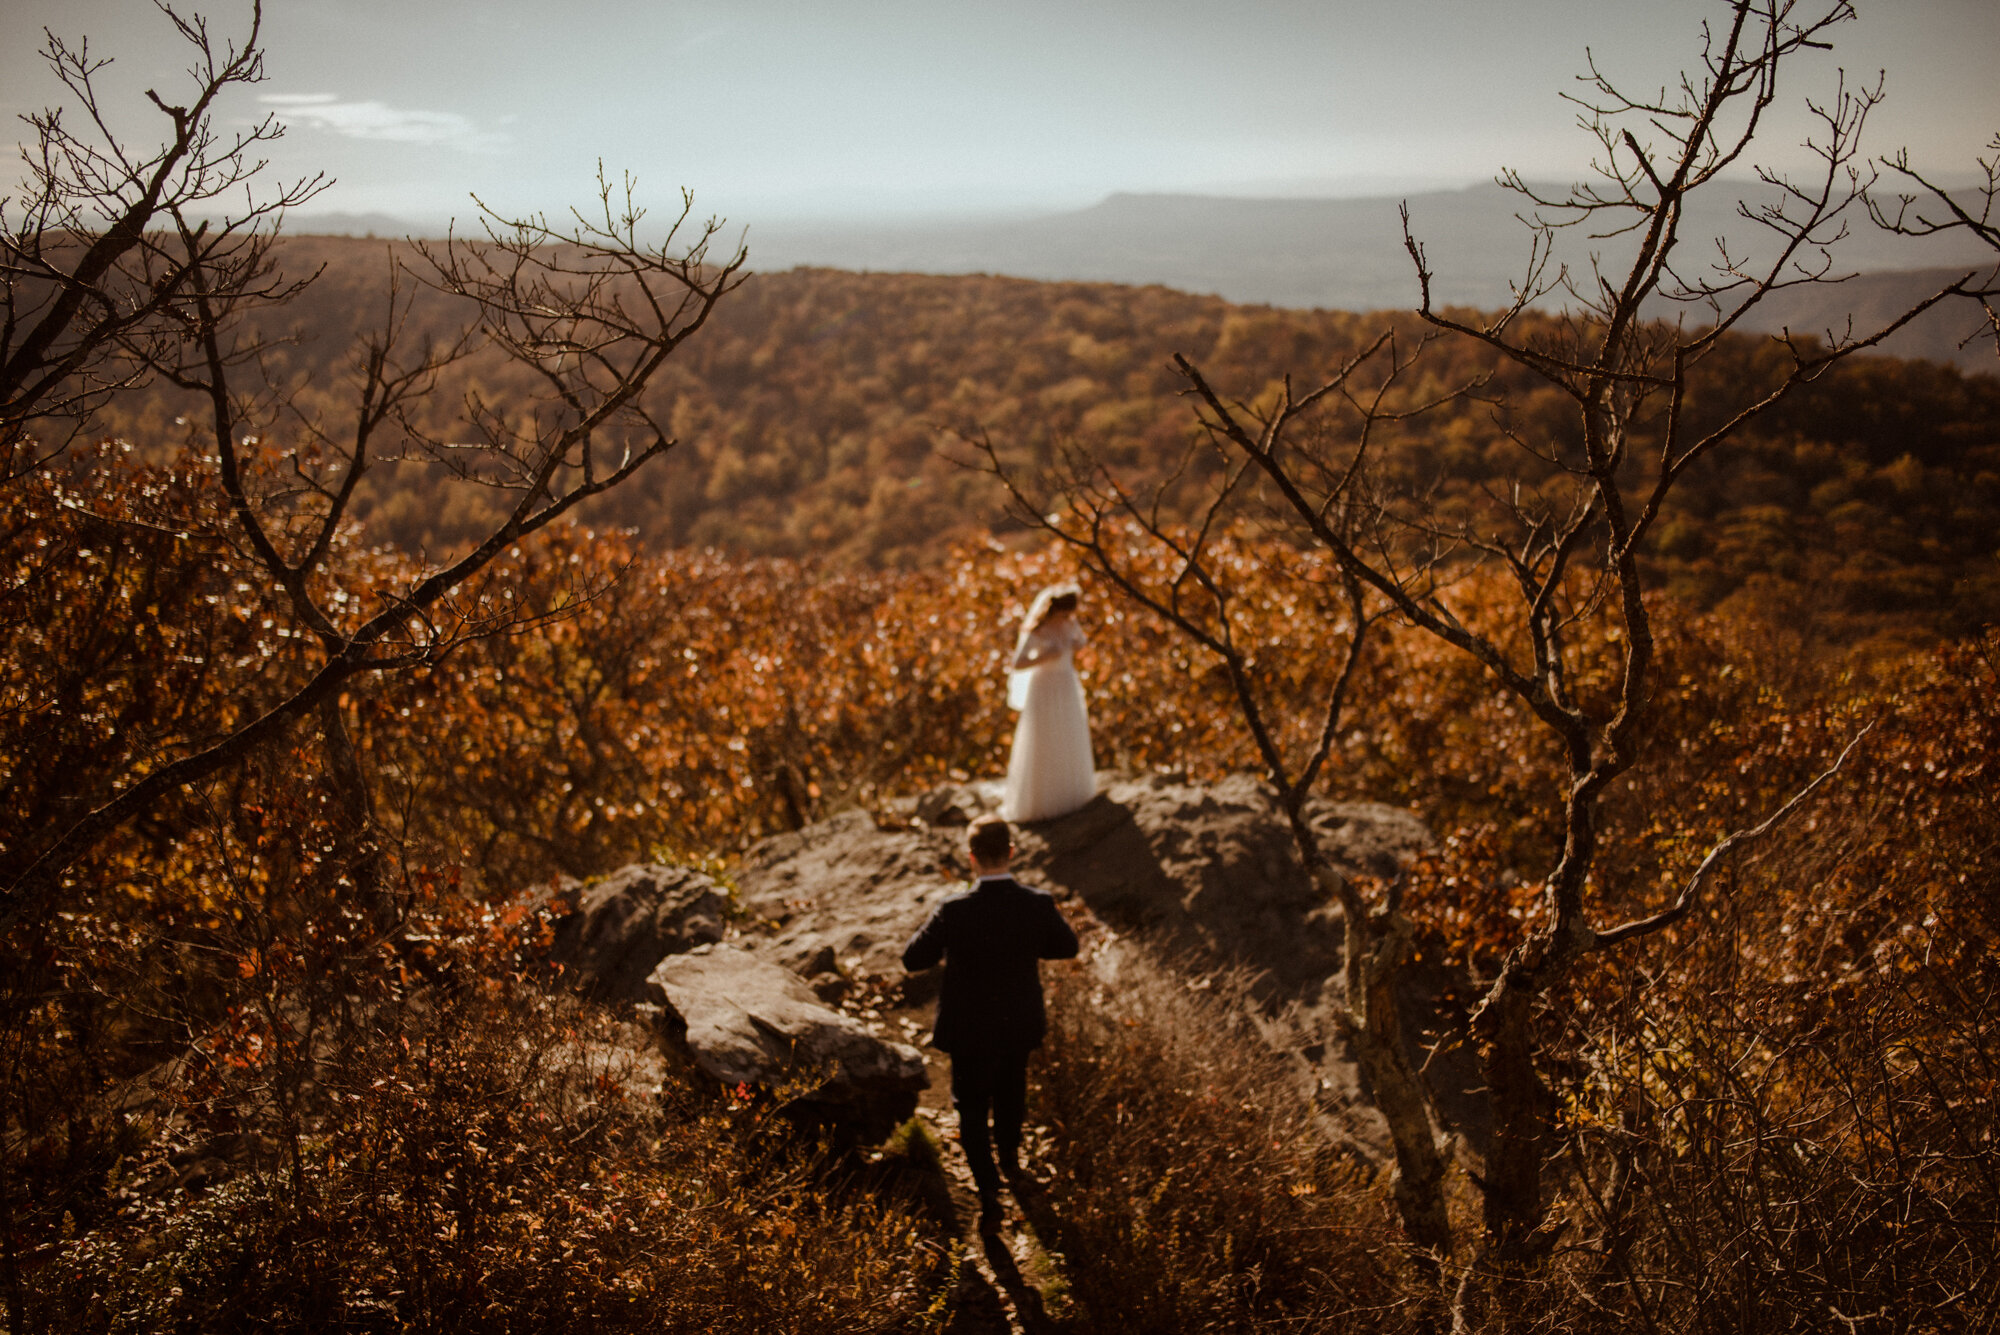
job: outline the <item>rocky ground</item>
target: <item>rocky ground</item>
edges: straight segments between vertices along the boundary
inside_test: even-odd
[[[958,1155],[945,1058],[925,1049],[937,978],[903,973],[900,949],[938,902],[966,885],[965,827],[998,805],[995,783],[940,788],[880,813],[854,811],[756,845],[724,886],[690,869],[640,865],[563,894],[577,908],[559,928],[556,954],[596,996],[629,1003],[651,1019],[663,1053],[722,1081],[804,1092],[803,1099],[862,1147],[924,1128],[941,1175],[931,1194],[965,1246],[953,1331],[1043,1330],[1062,1299],[1061,1263],[1037,1242],[1035,1199],[1013,1200],[1000,1227],[978,1230],[973,1190]],[[1386,1133],[1340,1037],[1342,920],[1302,869],[1271,789],[1245,775],[1206,787],[1159,775],[1101,778],[1099,797],[1075,814],[1017,828],[1016,875],[1055,894],[1085,940],[1085,964],[1115,988],[1120,962],[1138,950],[1198,979],[1224,970],[1246,973],[1272,1042],[1281,1046],[1321,1113],[1324,1131],[1376,1162],[1386,1162]],[[1375,804],[1319,804],[1310,813],[1327,853],[1346,874],[1386,876],[1433,837],[1411,812]],[[1476,1140],[1477,1099],[1463,1087],[1455,1103]],[[1411,1014],[1432,1014],[1425,997],[1412,997]],[[1421,1029],[1408,1036],[1414,1050],[1429,1046]]]

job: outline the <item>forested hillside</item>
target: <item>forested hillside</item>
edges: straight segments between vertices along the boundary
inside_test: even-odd
[[[733,555],[802,557],[840,568],[926,565],[945,547],[1007,525],[994,487],[959,464],[958,432],[985,436],[1023,458],[1044,458],[1066,443],[1084,444],[1138,485],[1177,466],[1194,432],[1169,356],[1181,351],[1220,383],[1272,385],[1286,371],[1304,385],[1387,327],[1413,343],[1419,331],[1413,316],[1245,307],[1154,287],[803,270],[753,277],[664,371],[652,395],[683,443],[585,514],[595,524],[633,527],[649,547],[708,546]],[[1891,629],[1958,634],[2000,615],[2000,379],[1921,362],[1858,357],[1792,397],[1676,490],[1653,552],[1675,592],[1709,607],[1754,584],[1761,600],[1791,601],[1800,624],[1840,636]],[[1464,499],[1517,470],[1520,453],[1506,433],[1560,416],[1558,399],[1467,341],[1430,346],[1413,394],[1491,376],[1487,389],[1447,405],[1383,439],[1406,483]],[[322,276],[285,314],[298,343],[277,353],[278,374],[308,382],[289,397],[302,412],[339,413],[353,335],[380,319],[391,246],[371,241],[307,237],[284,243],[287,269]],[[370,538],[436,552],[471,532],[489,500],[428,466],[384,469],[366,508]],[[466,393],[525,415],[536,387],[521,368],[478,356],[453,367],[423,406],[428,427],[445,430]],[[107,410],[99,430],[157,447],[195,406],[157,386]],[[1707,372],[1715,401],[1775,374],[1781,355],[1771,340],[1745,336]],[[420,299],[404,333],[406,345],[446,334],[445,310]],[[281,441],[299,433],[297,418],[277,417],[269,428]]]

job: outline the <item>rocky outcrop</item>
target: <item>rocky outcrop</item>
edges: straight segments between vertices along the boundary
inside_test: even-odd
[[[899,974],[901,948],[938,901],[965,886],[964,827],[934,827],[911,821],[883,825],[868,813],[854,811],[754,845],[735,871],[740,902],[758,934],[746,933],[745,944],[809,978],[836,972],[851,978]]]
[[[636,863],[590,885],[567,891],[576,908],[559,924],[551,956],[578,980],[582,991],[601,1000],[635,1002],[647,1000],[647,977],[662,958],[723,939],[729,909],[727,894],[710,877],[689,868]]]
[[[858,1020],[825,1006],[796,973],[737,948],[705,947],[661,960],[647,978],[648,989],[662,1009],[665,1035],[705,1074],[727,1085],[749,1085],[779,1092],[793,1105],[825,1111],[864,1140],[879,1140],[911,1115],[928,1080],[924,1056],[915,1048],[880,1038]]]
[[[1339,968],[1343,932],[1338,906],[1327,901],[1304,871],[1272,789],[1247,775],[1202,787],[1171,775],[1106,781],[1097,799],[1074,814],[1017,828],[1017,875],[1062,897],[1078,896],[1113,929],[1144,934],[1158,947],[1214,965],[1239,966],[1265,976],[1267,989],[1310,1000]],[[895,976],[902,946],[940,899],[965,887],[964,825],[998,806],[998,784],[944,788],[905,803],[892,824],[856,811],[756,845],[736,873],[737,889],[747,913],[769,933],[754,949],[804,975]],[[1400,862],[1433,842],[1428,829],[1408,811],[1373,803],[1316,803],[1308,813],[1328,858],[1345,874],[1392,875]]]
[[[738,915],[721,946],[723,896],[708,878],[680,869],[635,866],[589,888],[559,932],[557,949],[600,996],[658,1004],[669,1044],[719,1082],[808,1090],[807,1101],[870,1133],[907,1114],[925,1080],[922,1055],[881,1032],[891,1022],[913,1034],[936,987],[936,973],[908,977],[899,966],[902,947],[940,900],[965,888],[965,826],[999,806],[998,783],[937,788],[883,813],[850,812],[753,846],[734,872]],[[1016,827],[1019,877],[1081,905],[1126,942],[1094,953],[1104,983],[1114,986],[1119,951],[1134,949],[1191,977],[1219,969],[1240,971],[1263,1006],[1294,1011],[1286,1030],[1319,1036],[1296,1052],[1302,1084],[1313,1088],[1338,1132],[1367,1152],[1383,1149],[1383,1132],[1341,1038],[1343,916],[1304,871],[1273,789],[1247,775],[1199,786],[1177,776],[1104,777],[1096,800],[1063,818]],[[1434,840],[1413,813],[1379,804],[1319,802],[1307,811],[1325,856],[1345,875],[1387,876]],[[1470,1071],[1460,1079],[1446,1050],[1429,1067],[1435,1083],[1475,1087]],[[1436,997],[1411,996],[1410,1015],[1435,1014]],[[1411,1033],[1412,1057],[1421,1063],[1427,1034]]]
[[[1331,1131],[1373,1158],[1387,1156],[1387,1136],[1343,1039],[1343,915],[1306,874],[1273,789],[1248,775],[1199,786],[1176,775],[1106,778],[1095,801],[1066,817],[1016,827],[1016,874],[1066,900],[1077,899],[1127,943],[1094,951],[1095,966],[1111,987],[1121,954],[1134,946],[1192,979],[1216,969],[1241,970],[1264,1006],[1294,1012],[1284,1031],[1317,1035],[1295,1052],[1302,1087],[1314,1089]],[[754,923],[739,944],[808,977],[827,995],[842,985],[901,980],[906,1004],[922,1004],[934,994],[935,976],[903,977],[900,949],[941,899],[965,888],[964,827],[999,806],[999,785],[982,783],[942,788],[905,802],[885,819],[853,812],[756,845],[736,871],[739,900]],[[1414,813],[1380,804],[1316,802],[1306,813],[1324,854],[1344,875],[1387,876],[1435,840]],[[1446,1050],[1429,1067],[1436,1084],[1470,1091],[1477,1076],[1454,1069],[1463,1059]],[[1422,1064],[1432,1035],[1414,1029],[1408,1036],[1411,1059]],[[1411,995],[1409,1015],[1437,1014],[1437,997]]]

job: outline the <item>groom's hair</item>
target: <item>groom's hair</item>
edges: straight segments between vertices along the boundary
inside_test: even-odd
[[[1010,828],[1006,821],[998,818],[989,818],[975,823],[968,836],[968,849],[971,855],[983,864],[990,865],[1004,861],[1010,857],[1013,847]]]

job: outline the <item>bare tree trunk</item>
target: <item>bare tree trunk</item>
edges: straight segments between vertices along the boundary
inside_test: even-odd
[[[1510,1265],[1530,1258],[1544,1217],[1542,1178],[1553,1099],[1537,1068],[1534,1012],[1538,991],[1515,974],[1511,962],[1489,993],[1475,1021],[1474,1032],[1479,1041],[1493,1124],[1483,1183],[1483,1226],[1497,1257]]]
[[[1345,979],[1350,1034],[1357,1063],[1368,1080],[1373,1098],[1389,1128],[1396,1160],[1391,1180],[1392,1193],[1410,1239],[1435,1262],[1452,1254],[1453,1242],[1443,1194],[1447,1163],[1439,1150],[1423,1081],[1406,1059],[1397,984],[1413,953],[1413,923],[1393,908],[1372,914],[1344,878],[1320,861],[1314,847],[1308,861],[1319,884],[1342,901],[1345,920]]]

